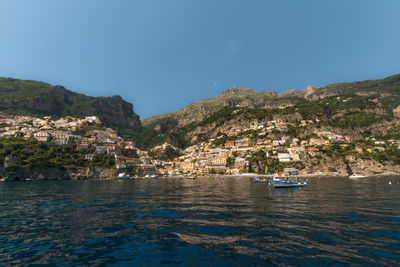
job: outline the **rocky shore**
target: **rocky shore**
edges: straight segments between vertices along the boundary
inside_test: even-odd
[[[107,179],[117,179],[118,172],[115,168],[99,167],[78,167],[64,168],[50,167],[52,168],[35,167],[17,168],[9,171],[4,167],[0,167],[0,181],[7,181],[41,180],[75,180],[98,179],[106,180]],[[396,165],[384,164],[371,160],[356,159],[348,163],[349,164],[354,173],[366,176],[400,176],[400,167]],[[326,161],[322,161],[320,164],[306,168],[300,171],[298,176],[303,177],[347,177],[346,165],[344,162]],[[258,176],[258,174],[252,174],[228,175],[212,175],[206,177],[243,177]],[[179,176],[168,176],[171,177],[181,177]]]
[[[34,180],[72,180],[95,179],[116,179],[118,174],[115,168],[96,167],[94,168],[84,167],[60,168],[53,167],[51,168],[31,167],[27,168],[18,168],[12,171],[7,171],[3,166],[0,170],[0,179],[7,181],[13,181]]]
[[[359,158],[355,159],[348,159],[348,163],[351,169],[354,173],[366,176],[400,176],[400,166],[391,164],[383,164],[379,162],[372,160],[366,160]],[[306,168],[300,171],[300,175],[305,176],[348,176],[346,168],[346,164],[342,161],[334,161],[327,159],[325,159],[315,166]]]

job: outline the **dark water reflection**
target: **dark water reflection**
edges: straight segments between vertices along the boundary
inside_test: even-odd
[[[0,183],[0,265],[52,264],[137,266],[142,265],[216,265],[220,266],[243,265],[391,265],[400,265],[400,178],[387,177],[383,178],[371,178],[366,181],[352,181],[340,178],[313,178],[306,189],[284,189],[266,190],[264,183],[251,183],[248,178],[224,179],[110,181],[62,181],[7,183]]]

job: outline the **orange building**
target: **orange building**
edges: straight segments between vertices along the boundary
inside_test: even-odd
[[[235,141],[226,141],[225,146],[226,147],[234,147],[235,145]]]

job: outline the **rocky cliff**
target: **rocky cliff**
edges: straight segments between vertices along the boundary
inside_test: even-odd
[[[45,116],[45,115],[54,116],[64,116],[68,115],[76,117],[94,116],[98,116],[106,126],[110,126],[115,128],[126,127],[139,128],[141,123],[138,115],[134,113],[132,104],[125,101],[119,96],[103,97],[92,97],[70,91],[61,86],[53,86],[47,83],[6,78],[0,78],[0,112],[5,112],[13,114],[21,114]]]
[[[138,114],[137,116],[133,111],[133,105],[130,103],[123,100],[119,95],[109,97],[97,98],[91,103],[94,109],[94,114],[99,116],[100,119],[107,125],[119,127],[131,127],[135,128],[139,127],[141,124]],[[90,112],[85,113],[89,114]]]

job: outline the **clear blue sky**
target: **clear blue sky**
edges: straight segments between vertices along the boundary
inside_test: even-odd
[[[215,96],[230,86],[249,87],[261,91],[273,89],[280,92],[292,88],[301,89],[309,85],[317,86],[337,82],[380,78],[400,72],[400,0],[394,0],[250,0],[64,0],[0,0],[0,76],[39,80],[63,85],[69,89],[94,96],[104,96],[118,94],[134,104],[135,111],[143,118],[160,113],[173,111],[194,101]]]

